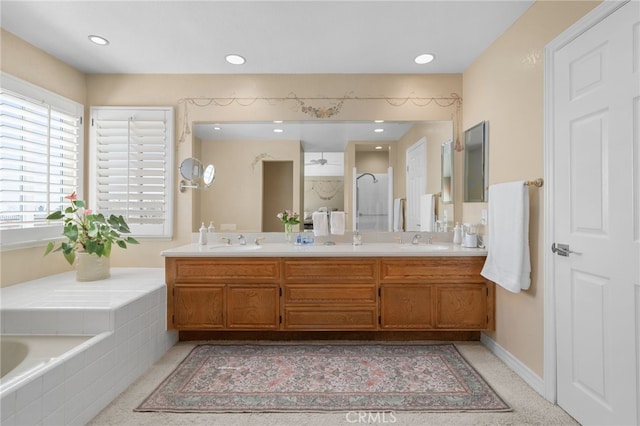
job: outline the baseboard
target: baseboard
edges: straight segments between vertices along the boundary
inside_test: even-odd
[[[544,397],[544,388],[545,390],[544,380],[536,374],[524,364],[487,335],[483,332],[480,339],[484,346],[495,355],[509,367],[531,387],[542,396]]]

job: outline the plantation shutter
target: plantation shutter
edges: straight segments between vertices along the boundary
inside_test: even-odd
[[[112,214],[124,217],[131,229],[132,235],[143,237],[172,237],[173,192],[171,167],[173,163],[173,108],[133,108],[95,107],[91,113],[92,173],[91,192],[91,206],[107,217]]]
[[[50,212],[64,209],[66,201],[64,197],[81,189],[82,147],[82,105],[7,75],[3,75],[3,86],[0,91],[0,227],[3,231],[1,244],[6,245],[49,238],[59,233],[60,224],[45,220]],[[8,89],[5,85],[28,93],[24,94]]]

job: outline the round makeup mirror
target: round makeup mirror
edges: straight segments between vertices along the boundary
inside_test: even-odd
[[[194,158],[185,158],[181,163],[179,167],[180,172],[183,178],[195,184],[199,181],[203,173],[203,168],[202,164],[198,159]]]
[[[211,164],[203,168],[201,161],[195,158],[186,158],[180,163],[179,170],[183,180],[180,181],[179,188],[180,192],[185,192],[187,188],[200,189],[202,184],[206,190],[211,185],[215,179],[215,167]]]
[[[206,187],[208,187],[212,184],[215,179],[215,167],[211,164],[209,164],[204,170],[203,177],[203,181]]]

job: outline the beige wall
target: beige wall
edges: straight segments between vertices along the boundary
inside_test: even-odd
[[[304,188],[305,188],[303,200],[305,213],[310,215],[319,208],[326,207],[328,211],[336,210],[340,211],[344,211],[344,176],[311,176],[304,178]]]
[[[463,113],[463,130],[483,120],[489,120],[489,184],[543,177],[543,47],[574,22],[596,6],[598,2],[571,1],[566,2],[555,2],[545,1],[536,3],[463,73]],[[530,236],[532,271],[532,282],[530,290],[517,294],[512,294],[498,287],[497,296],[496,331],[490,336],[539,376],[543,377],[543,267],[542,262],[543,222],[543,188],[531,190]],[[487,206],[483,203],[464,203],[463,208],[464,221],[479,222],[481,209]]]
[[[387,170],[390,165],[389,160],[389,155],[388,151],[358,151],[356,154],[355,166],[359,175],[366,172],[373,173],[387,173]]]
[[[216,167],[216,178],[214,184],[206,190],[201,191],[193,198],[200,199],[201,207],[200,216],[208,227],[209,221],[214,222],[218,230],[221,230],[220,224],[235,224],[239,232],[254,232],[262,229],[262,209],[263,161],[293,161],[293,177],[299,176],[302,172],[300,161],[301,144],[298,140],[286,141],[243,140],[241,141],[202,141],[201,148],[202,158],[210,159]],[[301,213],[301,199],[297,195],[293,200],[293,205],[280,205],[280,211],[286,208]],[[293,193],[300,194],[300,179],[294,178]],[[194,223],[194,228],[199,227],[200,223]]]

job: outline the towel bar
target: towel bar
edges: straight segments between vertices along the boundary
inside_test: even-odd
[[[531,181],[525,181],[525,185],[529,186],[542,187],[544,183],[543,179],[542,178],[538,178],[538,179]]]

